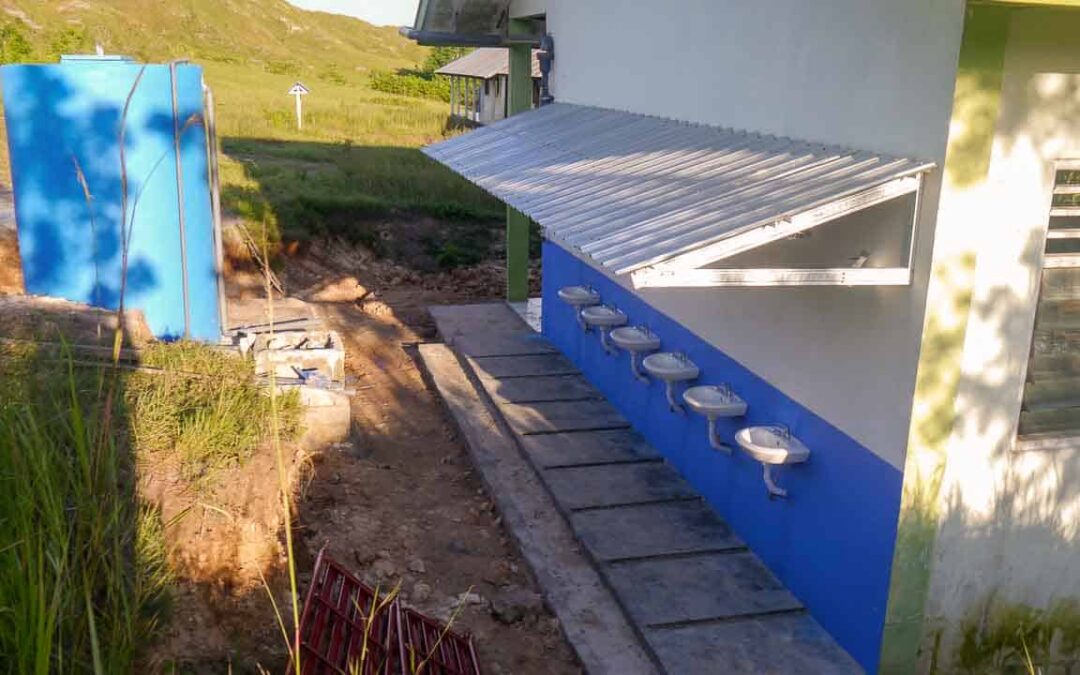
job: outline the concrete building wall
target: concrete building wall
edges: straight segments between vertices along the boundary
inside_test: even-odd
[[[1056,159],[1080,157],[1080,10],[1025,9],[1013,12],[1009,22],[1000,104],[987,179],[968,190],[963,217],[948,221],[949,237],[963,242],[976,262],[972,298],[955,407],[956,420],[947,447],[947,466],[939,502],[941,524],[933,562],[926,642],[933,642],[935,631],[945,628],[944,659],[950,656],[958,623],[977,615],[989,599],[1045,607],[1080,590],[1080,447],[1053,451],[1015,452],[1014,446],[1035,311]]]
[[[547,26],[556,43],[554,95],[564,102],[588,104],[842,144],[883,152],[933,159],[943,158],[945,125],[951,108],[954,71],[962,27],[963,0],[844,0],[747,2],[740,0],[673,0],[666,2],[623,2],[619,0],[547,0]]]
[[[782,0],[762,4],[728,0],[678,0],[666,3],[622,3],[615,0],[547,0],[547,26],[557,45],[552,89],[557,100],[769,132],[940,161],[944,153],[962,25],[962,1],[834,0],[812,3]],[[640,292],[641,297],[858,441],[894,467],[903,467],[928,274],[939,174],[932,174],[927,182],[916,249],[914,285],[901,288],[654,289]]]

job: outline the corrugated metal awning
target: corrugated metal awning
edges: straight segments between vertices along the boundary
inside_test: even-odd
[[[509,75],[509,51],[505,48],[481,48],[476,49],[462,57],[436,70],[436,74],[440,75],[470,77],[487,80],[499,75]],[[535,80],[541,77],[541,73],[536,50],[532,50],[532,76]]]
[[[920,174],[934,168],[932,163],[736,130],[694,124],[606,109],[556,103],[427,147],[423,151],[540,223],[548,237],[576,250],[617,275],[651,269],[698,268],[889,199],[917,191]]]

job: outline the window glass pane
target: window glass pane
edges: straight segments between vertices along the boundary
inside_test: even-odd
[[[1046,253],[1051,254],[1065,254],[1080,253],[1080,238],[1052,238],[1047,240]]]

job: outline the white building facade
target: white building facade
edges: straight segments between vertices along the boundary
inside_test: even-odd
[[[494,167],[465,174],[544,226],[544,332],[703,494],[846,650],[869,672],[900,672],[967,665],[981,656],[978,635],[1019,607],[1055,632],[1080,621],[1075,605],[1080,587],[1080,276],[1080,198],[1080,69],[1080,9],[1071,2],[965,2],[961,0],[780,0],[763,4],[721,0],[627,3],[614,0],[514,0],[508,11],[550,35],[556,48],[549,89],[568,120],[589,108],[628,113],[628,129],[650,128],[647,117],[802,141],[886,158],[909,158],[920,167],[918,192],[852,209],[831,224],[730,259],[736,266],[797,269],[833,252],[863,265],[859,251],[874,231],[911,225],[906,275],[887,282],[829,283],[748,283],[744,270],[719,283],[651,283],[607,265],[555,207],[546,206],[543,182],[494,180]],[[578,327],[573,309],[558,299],[559,288],[586,284],[699,366],[702,381],[729,384],[750,404],[746,420],[720,429],[727,437],[746,424],[785,424],[813,453],[808,464],[782,468],[788,499],[768,499],[757,463],[711,450],[702,418],[671,414],[661,385],[643,385]],[[617,170],[628,187],[617,193],[629,206],[660,209],[664,201],[651,177],[635,175],[635,138],[628,132],[624,148],[566,165],[536,157],[520,165],[550,172],[552,185],[586,171]],[[693,167],[706,147],[673,149],[662,157],[670,192],[702,190],[707,182]],[[564,127],[531,129],[565,145]],[[696,219],[709,219],[712,202],[704,196]],[[1046,659],[1066,659],[1059,637]],[[584,209],[589,199],[577,198],[564,207]],[[745,212],[764,207],[747,197]]]

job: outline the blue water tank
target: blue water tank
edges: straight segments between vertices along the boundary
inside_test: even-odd
[[[116,310],[121,296],[124,234],[129,239],[126,284],[124,288],[125,307],[142,311],[153,334],[168,340],[188,335],[195,340],[217,341],[222,331],[219,309],[220,272],[211,200],[202,70],[196,65],[142,65],[117,57],[66,57],[58,65],[12,65],[0,67],[20,249],[27,293],[58,297]],[[126,171],[121,170],[121,136]],[[91,197],[87,200],[80,174]],[[179,133],[179,164],[177,160],[177,129]]]

